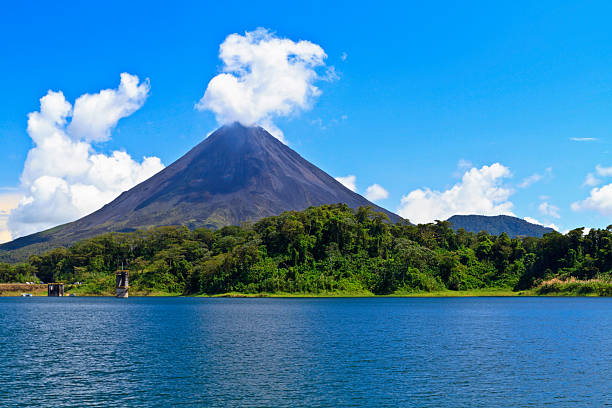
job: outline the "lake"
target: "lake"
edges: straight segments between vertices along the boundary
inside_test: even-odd
[[[346,406],[463,406],[467,407],[518,406],[612,406],[612,298],[366,298],[300,299],[154,298],[64,298],[0,298],[0,406]]]

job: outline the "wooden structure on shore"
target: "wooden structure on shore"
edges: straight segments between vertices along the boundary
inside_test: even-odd
[[[116,297],[121,298],[128,298],[129,284],[129,274],[127,270],[120,270],[116,272]]]
[[[48,296],[51,297],[60,297],[64,296],[64,284],[62,283],[52,283],[48,284]]]

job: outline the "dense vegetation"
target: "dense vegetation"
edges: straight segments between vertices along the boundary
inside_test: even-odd
[[[131,290],[139,293],[216,294],[232,292],[251,293],[309,293],[384,294],[498,288],[521,290],[536,288],[541,293],[550,293],[558,285],[580,285],[572,289],[575,293],[611,295],[610,274],[612,267],[612,226],[605,230],[592,230],[585,236],[581,227],[564,235],[554,232],[539,238],[510,238],[504,233],[494,237],[485,232],[475,234],[461,230],[454,232],[447,221],[415,226],[406,223],[390,224],[386,216],[363,207],[355,211],[343,204],[308,208],[301,212],[286,212],[278,216],[266,218],[252,225],[225,227],[219,230],[199,229],[191,231],[184,227],[162,227],[140,232],[106,234],[80,242],[69,248],[58,248],[30,258],[28,264],[0,264],[0,282],[30,281],[35,274],[42,281],[85,282],[80,289],[84,293],[112,293],[115,273],[121,265],[130,270]]]

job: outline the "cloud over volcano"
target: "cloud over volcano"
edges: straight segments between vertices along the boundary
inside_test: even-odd
[[[254,31],[229,35],[220,46],[219,58],[223,61],[222,72],[210,80],[204,95],[196,105],[197,110],[211,110],[220,124],[239,122],[247,126],[260,124],[277,137],[282,139],[282,133],[272,122],[273,118],[285,116],[310,108],[315,98],[322,92],[314,83],[318,80],[334,77],[333,67],[329,67],[327,77],[318,75],[317,70],[325,66],[326,53],[319,45],[303,40],[295,42],[289,39],[277,37],[267,29],[260,28]]]

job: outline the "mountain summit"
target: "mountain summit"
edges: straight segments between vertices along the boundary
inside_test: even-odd
[[[261,127],[247,127],[235,123],[220,128],[182,157],[163,170],[147,180],[127,191],[99,210],[76,221],[0,245],[0,251],[31,248],[24,252],[33,253],[52,247],[69,244],[85,238],[112,231],[129,231],[163,225],[185,225],[190,228],[203,227],[217,228],[228,225],[236,225],[246,221],[253,221],[289,210],[302,210],[308,207],[326,204],[345,203],[350,207],[369,206],[388,215],[392,222],[402,220],[399,216],[373,204],[360,195],[350,190],[271,135]]]

